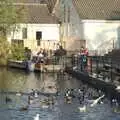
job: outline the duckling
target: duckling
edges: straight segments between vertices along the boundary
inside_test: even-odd
[[[12,102],[12,99],[6,96],[5,101],[7,102],[5,103]]]
[[[27,111],[29,106],[27,105],[28,106],[24,106],[20,108],[20,111]]]

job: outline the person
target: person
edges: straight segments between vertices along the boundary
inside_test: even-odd
[[[88,50],[83,47],[82,46],[80,53],[80,67],[81,71],[82,71],[86,70],[87,64]]]
[[[43,64],[43,57],[44,59],[43,51],[42,47],[39,52],[37,54],[37,61],[35,62],[40,63],[42,62]]]
[[[31,49],[30,49],[27,47],[25,47],[25,51],[24,49],[25,53],[24,52],[25,57],[26,60],[31,60],[31,53],[32,55]]]

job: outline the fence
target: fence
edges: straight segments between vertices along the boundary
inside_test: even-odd
[[[72,55],[74,56],[68,57],[66,58],[70,60],[68,61],[70,62],[66,63],[66,67],[67,66],[71,67],[70,66],[74,69],[73,70],[75,69],[81,72],[87,73],[87,74],[91,75],[95,75],[96,78],[101,78],[102,80],[109,79],[109,81],[113,82],[116,78],[117,76],[119,80],[120,78],[120,66],[119,59],[117,59],[113,61],[113,58],[112,57],[100,56],[88,56],[87,59],[87,63],[83,64],[85,63],[81,63],[80,56],[76,55]]]

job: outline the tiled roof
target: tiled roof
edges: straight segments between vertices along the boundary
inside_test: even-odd
[[[47,4],[47,5],[51,13],[55,5],[57,0],[14,0],[15,3],[24,3],[24,4],[28,3],[31,4],[29,3],[35,4],[33,3],[37,4],[35,3],[40,4]]]
[[[119,19],[120,21],[120,0],[73,0],[73,4],[74,4],[77,10],[77,11],[82,19],[106,19],[117,20]]]
[[[31,5],[27,4],[28,5],[23,5],[24,7],[25,15],[23,21],[25,23],[38,23],[47,24],[45,23],[50,24],[54,24],[58,23],[57,18],[56,17],[51,15],[49,12],[48,8],[46,4],[36,4],[32,5],[31,3]],[[19,8],[19,5],[18,6]]]
[[[46,0],[13,0],[14,3],[46,3]]]
[[[56,2],[56,0],[14,0],[14,3],[13,4],[18,8],[20,8],[22,6],[24,9],[25,14],[23,18],[22,22],[27,23],[38,23],[47,24],[45,23],[50,24],[54,24],[58,23],[58,19],[54,16],[51,15],[53,14],[49,13],[53,11],[52,10]]]

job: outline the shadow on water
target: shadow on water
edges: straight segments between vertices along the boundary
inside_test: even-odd
[[[110,120],[119,120],[120,118],[119,114],[113,113],[109,103],[95,105],[97,106],[93,108],[89,108],[87,112],[83,113],[80,113],[77,109],[80,104],[77,104],[79,103],[75,101],[74,100],[72,104],[65,104],[64,101],[63,97],[58,97],[56,102],[55,105],[47,109],[42,108],[41,109],[39,101],[38,103],[33,105],[34,106],[29,106],[29,110],[20,112],[19,107],[24,106],[27,104],[27,96],[18,96],[11,94],[12,95],[6,94],[0,94],[0,120],[34,120],[34,118],[38,113],[40,117],[40,120],[105,120],[103,119]],[[36,73],[30,72],[32,73],[26,73],[25,71],[13,69],[8,70],[4,68],[0,69],[0,91],[12,91],[16,92],[20,91],[22,92],[26,92],[26,93],[31,91],[31,89],[36,89],[42,92],[45,92],[54,93],[58,90],[62,92],[64,92],[66,88],[79,88],[84,85],[79,81],[73,78],[72,78],[65,73],[61,74],[61,73],[54,74],[56,73]],[[7,105],[5,101],[6,96],[7,96],[12,99],[12,102],[8,102]],[[88,92],[90,88],[88,86]],[[40,96],[41,99],[44,96]]]

